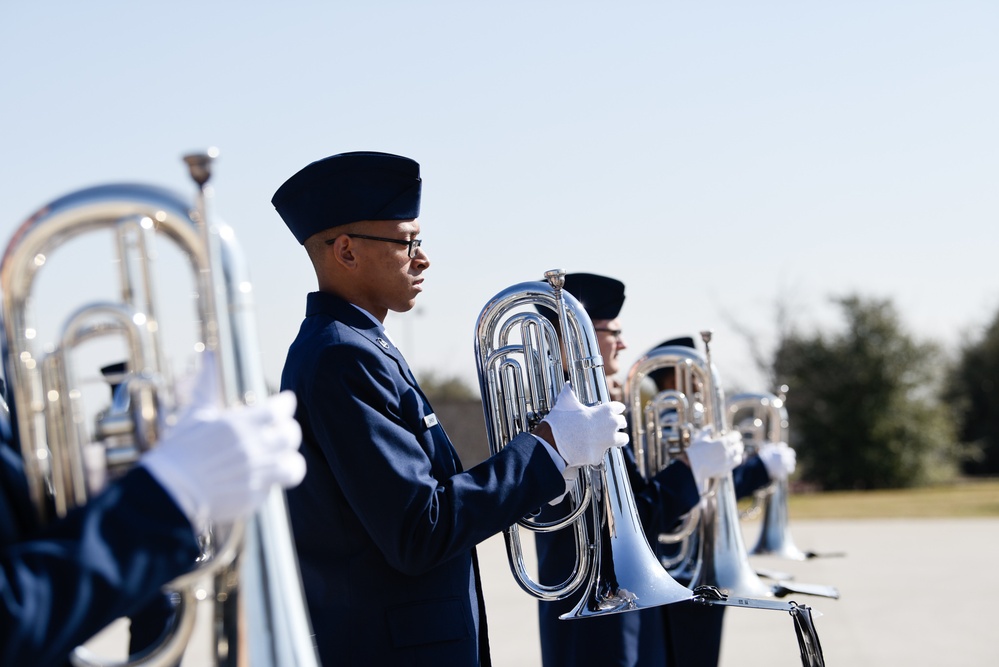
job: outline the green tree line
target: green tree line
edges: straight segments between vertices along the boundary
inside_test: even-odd
[[[789,416],[791,445],[796,449],[798,464],[795,479],[826,490],[903,488],[952,481],[961,476],[994,476],[999,474],[999,314],[980,336],[967,339],[952,359],[934,342],[920,341],[907,330],[890,300],[850,295],[832,299],[841,312],[842,325],[833,331],[801,332],[778,317],[779,337],[773,353],[761,355],[751,339],[755,361],[774,387],[789,385],[786,403]],[[474,400],[478,392],[459,379],[428,374],[420,379],[431,401]]]
[[[910,487],[953,480],[960,475],[995,475],[999,470],[999,336],[999,318],[977,339],[967,340],[952,361],[936,343],[919,341],[904,327],[891,301],[853,295],[833,299],[842,312],[843,326],[838,331],[803,334],[793,329],[782,333],[767,370],[775,383],[791,386],[787,399],[792,444],[799,458],[798,478],[826,489],[869,489]]]

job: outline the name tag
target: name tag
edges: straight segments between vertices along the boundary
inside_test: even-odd
[[[423,420],[426,428],[430,428],[438,424],[438,420],[435,414],[433,413],[425,416]]]

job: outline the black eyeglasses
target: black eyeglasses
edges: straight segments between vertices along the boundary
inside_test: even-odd
[[[599,328],[594,328],[594,332],[605,332],[611,334],[611,336],[619,340],[620,340],[623,332],[621,329]]]
[[[422,239],[404,240],[381,237],[368,235],[348,233],[347,237],[387,242],[407,246],[407,253],[409,258],[414,258],[416,254],[416,250],[422,246]],[[326,245],[332,245],[336,238],[326,240]]]

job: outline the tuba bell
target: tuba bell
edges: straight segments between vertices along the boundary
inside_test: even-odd
[[[10,383],[11,419],[19,439],[33,505],[43,523],[89,501],[107,479],[123,474],[174,419],[178,390],[165,346],[155,274],[156,242],[166,242],[186,260],[193,292],[194,352],[211,351],[225,405],[251,404],[268,394],[258,354],[251,285],[232,228],[210,219],[212,151],[184,157],[198,191],[194,206],[165,188],[133,184],[102,185],[70,193],[44,206],[17,229],[3,255],[0,276],[3,298],[3,364]],[[230,526],[216,526],[200,537],[204,552],[192,571],[167,586],[179,599],[171,629],[152,651],[119,664],[153,666],[174,665],[187,656],[210,656],[211,665],[318,666],[282,491],[275,486],[256,515]],[[117,295],[107,300],[90,302],[69,315],[51,350],[42,350],[32,308],[38,285],[57,249],[78,238],[94,239],[93,231],[110,234],[117,274]],[[84,365],[83,347],[100,349],[126,361],[117,367],[105,367],[102,376],[114,386],[110,408],[94,411],[86,376],[76,370]],[[79,646],[70,658],[74,665],[111,664]],[[210,617],[206,646],[196,646],[196,614]]]
[[[658,606],[691,599],[691,591],[677,583],[658,563],[643,533],[622,454],[618,448],[611,448],[598,468],[583,467],[570,491],[574,507],[568,516],[544,524],[526,517],[503,532],[514,577],[525,591],[540,600],[561,600],[580,590],[586,590],[578,605],[562,619],[585,618]],[[580,402],[590,406],[609,401],[603,364],[590,318],[577,300],[563,290],[564,270],[546,271],[545,282],[535,281],[513,285],[494,296],[483,308],[476,323],[475,352],[490,452],[496,454],[517,434],[530,430],[548,414],[567,376]],[[557,584],[543,584],[532,580],[525,567],[519,527],[540,532],[572,528],[576,537],[577,559],[567,580]],[[561,339],[549,319],[537,313],[538,306],[557,313]],[[587,526],[585,511],[592,518]]]

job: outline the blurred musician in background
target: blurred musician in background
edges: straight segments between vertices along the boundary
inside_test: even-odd
[[[689,603],[679,603],[657,609],[661,617],[661,625],[646,623],[642,628],[643,664],[663,664],[696,667],[715,667],[719,661],[725,606]],[[737,498],[747,497],[769,485],[773,480],[787,477],[795,468],[795,452],[785,443],[767,443],[748,456],[731,471]],[[651,372],[649,376],[655,383],[657,391],[677,389],[672,367]],[[696,348],[693,338],[688,336],[666,340],[652,349],[673,346]],[[658,551],[672,557],[668,546],[658,545]],[[689,581],[680,580],[684,585],[689,585]],[[652,546],[657,547],[657,541],[651,541]]]
[[[794,471],[796,463],[796,453],[787,443],[774,443],[766,442],[756,451],[744,457],[743,461],[732,472],[737,498],[741,499],[747,497],[764,488],[777,479],[785,479]],[[675,389],[672,373],[654,372],[649,375],[656,382],[658,390]],[[690,335],[667,340],[652,348],[653,350],[669,346],[678,346],[696,348],[694,340]]]
[[[289,494],[289,507],[311,616],[323,662],[329,665],[391,665],[430,664],[455,667],[489,665],[488,637],[475,546],[565,492],[566,476],[576,466],[600,461],[609,447],[625,445],[623,404],[613,402],[585,408],[567,388],[533,434],[521,433],[497,454],[463,472],[458,456],[402,355],[383,326],[386,313],[412,310],[430,262],[421,246],[419,216],[422,182],[416,161],[388,153],[360,152],[335,155],[309,164],[279,187],[271,202],[309,256],[317,275],[318,291],[308,294],[306,316],[285,362],[281,387],[296,391],[308,473],[302,485]]]
[[[221,410],[214,391],[214,365],[207,362],[194,397],[176,424],[127,474],[108,484],[101,494],[61,518],[39,526],[37,509],[31,503],[22,459],[5,401],[0,412],[0,665],[7,667],[67,665],[70,652],[118,617],[139,615],[162,597],[161,587],[192,568],[201,552],[196,533],[209,522],[226,524],[249,515],[259,507],[274,483],[286,487],[299,483],[305,474],[305,461],[298,451],[302,432],[293,418],[296,400],[292,392],[284,392],[254,407]]]
[[[629,667],[664,663],[646,662],[640,646],[643,625],[652,624],[661,639],[660,607],[582,619],[560,620],[559,616],[572,610],[579,600],[580,592],[563,601],[539,601],[539,622],[543,666],[547,667],[614,666]],[[741,459],[741,447],[728,446],[722,439],[704,435],[692,441],[686,460],[676,460],[648,481],[640,475],[631,448],[625,447],[625,461],[646,538],[654,545],[661,526],[670,527],[699,502],[702,481],[730,471]],[[619,353],[626,348],[620,314],[625,298],[625,286],[620,280],[586,272],[565,275],[564,289],[580,301],[592,321],[600,349],[611,397],[621,401],[623,386],[617,375],[621,369]],[[563,581],[575,561],[576,545],[570,530],[535,534],[540,582]],[[567,515],[570,499],[565,499],[559,504],[542,512],[543,520]],[[539,311],[551,320],[558,331],[555,313],[543,308]]]

